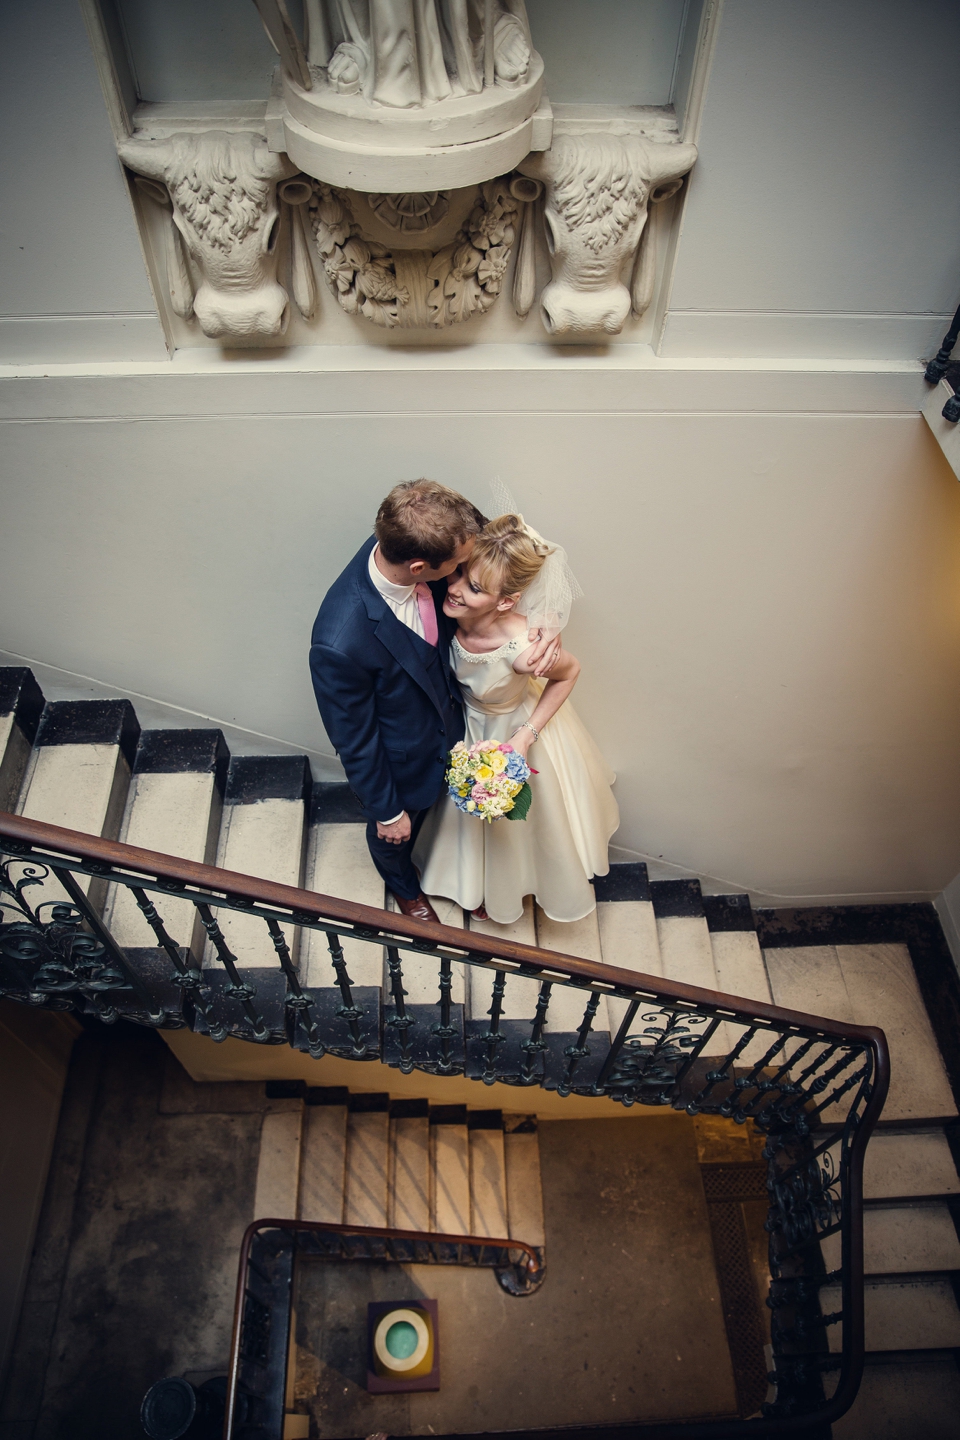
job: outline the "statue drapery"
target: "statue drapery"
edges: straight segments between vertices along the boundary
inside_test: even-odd
[[[361,94],[368,102],[395,108],[423,107],[455,96],[478,94],[487,84],[520,85],[526,78],[532,51],[524,0],[305,0],[310,65],[326,69],[329,83],[342,94]]]

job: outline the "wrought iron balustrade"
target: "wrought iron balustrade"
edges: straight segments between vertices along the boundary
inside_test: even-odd
[[[856,1395],[863,1364],[862,1164],[866,1143],[883,1107],[890,1062],[883,1032],[811,1016],[472,932],[438,925],[0,813],[0,993],[29,1005],[75,1010],[103,1023],[125,1020],[160,1028],[190,1027],[216,1041],[232,1036],[259,1044],[288,1044],[318,1058],[328,1053],[360,1062],[378,1060],[400,1070],[527,1087],[713,1115],[756,1127],[766,1138],[773,1399],[755,1420],[665,1426],[657,1434],[693,1437],[788,1434],[840,1416]],[[155,945],[121,947],[101,917],[108,886],[131,895]],[[276,963],[251,967],[231,951],[220,918],[239,912],[260,927]],[[356,987],[342,949],[346,938],[380,948],[386,984]],[[465,977],[491,974],[487,1015],[478,1019],[465,1004]],[[320,934],[329,956],[326,978],[300,964],[301,940]],[[842,1266],[826,1275],[819,1241],[839,1232]],[[192,907],[204,943],[179,944],[184,906]],[[819,1296],[825,1286],[840,1287],[840,1309],[824,1315]],[[408,985],[422,995],[431,976],[436,998],[429,1003],[410,1003]],[[526,1019],[516,1019],[532,981],[537,992]],[[839,1325],[839,1348],[832,1353],[827,1338]],[[829,1397],[823,1378],[839,1373]]]
[[[515,1297],[534,1293],[544,1281],[543,1255],[530,1245],[515,1240],[421,1232],[296,1220],[265,1219],[254,1221],[245,1232],[241,1248],[231,1345],[224,1440],[271,1440],[282,1435],[296,1263],[302,1259],[317,1258],[402,1264],[439,1264],[493,1269],[502,1288]]]

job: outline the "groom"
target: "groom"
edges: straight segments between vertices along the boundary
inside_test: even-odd
[[[367,818],[367,840],[373,862],[404,915],[437,922],[436,912],[423,894],[411,857],[413,846],[427,810],[442,792],[448,752],[466,733],[460,691],[449,665],[449,646],[457,624],[442,613],[446,577],[468,560],[485,517],[461,495],[434,481],[423,479],[396,485],[379,507],[373,539],[368,539],[325,596],[313,628],[310,661],[314,689],[324,726]],[[555,657],[554,641],[546,640],[533,652],[544,675]]]

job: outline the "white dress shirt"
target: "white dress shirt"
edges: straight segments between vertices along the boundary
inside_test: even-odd
[[[376,556],[379,550],[378,544],[370,553],[368,564],[369,577],[374,587],[386,602],[396,617],[422,639],[425,639],[423,623],[416,595],[416,584],[399,585],[392,582],[382,573],[376,563]]]
[[[416,595],[416,584],[399,585],[392,582],[380,571],[375,558],[380,548],[377,544],[370,553],[368,564],[369,577],[374,587],[382,597],[398,620],[421,638],[425,639],[423,623]],[[401,811],[398,815],[379,823],[386,825],[392,824],[400,819],[405,812]]]

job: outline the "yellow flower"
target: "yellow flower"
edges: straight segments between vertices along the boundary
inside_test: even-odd
[[[496,773],[500,773],[506,768],[507,758],[502,751],[496,751],[490,758],[490,764],[492,768]]]
[[[476,773],[479,780],[484,781],[491,779],[493,776],[493,771],[489,764],[481,764],[478,768]]]

